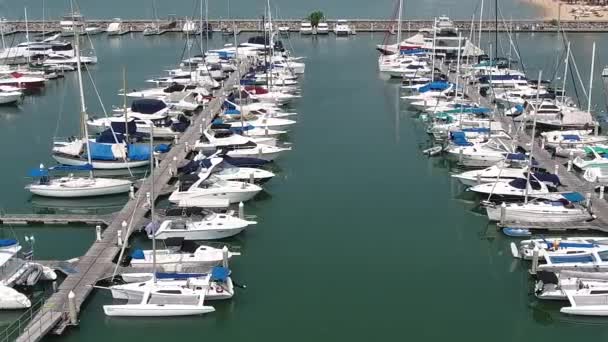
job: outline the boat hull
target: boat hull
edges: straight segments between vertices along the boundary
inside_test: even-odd
[[[246,226],[242,226],[244,227],[225,229],[215,229],[192,231],[163,231],[156,234],[156,239],[164,240],[170,238],[182,238],[185,240],[199,241],[200,240],[218,240],[228,238],[239,234],[246,229]]]
[[[182,316],[200,315],[216,311],[213,307],[209,306],[188,305],[144,304],[126,304],[124,305],[104,305],[103,307],[104,313],[108,316],[137,317],[159,317]]]
[[[149,165],[149,160],[141,161],[96,161],[92,161],[92,165],[94,169],[103,170],[113,170],[142,167],[148,165]],[[83,166],[89,163],[86,160],[73,158],[57,154],[53,154],[52,157],[59,163],[64,165],[79,166]]]
[[[92,197],[117,194],[129,192],[131,184],[130,182],[126,182],[123,184],[92,188],[88,187],[60,188],[50,188],[43,185],[33,185],[29,186],[30,193],[40,196],[48,197],[67,198]]]

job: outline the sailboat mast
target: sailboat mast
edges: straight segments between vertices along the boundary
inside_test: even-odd
[[[128,117],[127,102],[127,90],[126,71],[126,67],[123,67],[123,107],[125,123],[125,140],[128,144],[129,140]]]
[[[208,48],[209,40],[209,27],[208,8],[208,0],[205,0],[205,29],[206,43],[205,52]]]
[[[155,226],[155,212],[154,181],[155,170],[154,151],[154,130],[154,126],[152,122],[150,125],[150,175],[150,193],[151,223],[154,230]],[[152,234],[152,247],[153,251],[152,255],[153,275],[153,281],[155,285],[157,281],[156,272],[156,233],[155,230]]]
[[[80,40],[79,29],[76,25],[74,15],[72,2],[71,0],[72,18],[75,45],[76,61],[78,83],[79,91],[80,105],[81,119],[81,123],[83,138],[85,140],[87,148],[87,161],[89,165],[92,165],[92,162],[90,150],[90,144],[88,136],[88,128],[87,126],[88,116],[86,112],[86,106],[84,96],[84,91],[83,86],[81,58],[80,49]],[[92,170],[89,175],[92,177]]]
[[[460,74],[461,53],[462,32],[459,32],[458,48],[457,55],[457,62],[456,79],[455,88],[456,86],[455,93],[455,98],[457,101],[458,97],[458,93]],[[463,92],[463,98],[464,96],[464,90]],[[462,111],[462,105],[461,107],[461,113]]]
[[[433,35],[433,47],[432,52],[433,50],[432,62],[431,81],[432,83],[434,80],[435,70],[436,42],[436,28],[437,22],[436,18],[434,18]]]
[[[534,145],[534,140],[537,120],[538,108],[540,105],[540,91],[537,91],[540,89],[541,85],[542,74],[542,70],[540,70],[538,76],[537,86],[536,103],[534,113],[533,123],[532,130],[532,142],[530,145],[530,149],[527,174],[527,180],[525,190],[525,194],[524,203],[528,203],[530,180],[530,176],[532,172],[532,168]]]
[[[203,43],[203,33],[202,35],[203,29],[203,0],[200,0],[200,10],[199,17],[200,25],[199,23],[200,29],[200,42],[201,54],[204,55],[205,49]]]
[[[43,39],[45,36],[45,28],[46,24],[45,17],[45,0],[42,0],[42,33]]]
[[[269,25],[268,26],[269,30],[268,30],[270,54],[269,57],[269,63],[267,68],[269,80],[269,89],[267,90],[271,91],[272,83],[272,75],[270,74],[272,62],[272,58],[274,54],[273,33],[273,28],[270,3],[270,0],[267,0],[268,16],[268,21]]]
[[[568,70],[568,66],[570,54],[570,42],[568,42],[567,46],[567,50],[565,62],[564,74],[562,82],[562,103],[565,103],[565,92],[566,82]]]
[[[482,28],[483,10],[484,4],[484,0],[481,0],[481,4],[479,22],[479,30],[478,43],[478,47],[481,48],[481,42]]]
[[[495,0],[495,40],[494,53],[496,60],[498,57],[498,0]]]
[[[402,16],[403,4],[403,0],[399,0],[398,16],[397,31],[397,54],[400,55],[401,31],[402,25]]]
[[[592,55],[591,66],[589,84],[588,91],[588,95],[587,112],[590,113],[591,111],[591,102],[592,92],[594,71],[595,57],[596,44],[594,41],[592,49]]]
[[[27,11],[27,7],[24,7],[24,12],[25,28],[25,32],[26,42],[30,43],[29,42],[29,29],[28,20]]]

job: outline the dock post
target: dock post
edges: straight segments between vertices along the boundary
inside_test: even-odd
[[[559,164],[556,164],[554,168],[554,173],[557,177],[558,176],[559,170]]]
[[[177,158],[175,155],[173,158],[173,163],[171,168],[171,172],[173,176],[176,176],[177,174]]]
[[[508,126],[508,133],[511,134],[512,134],[512,126],[510,123]]]
[[[185,152],[188,153],[189,151],[189,145],[188,141],[185,141],[184,146]]]
[[[541,136],[541,149],[543,149],[544,151],[545,147],[545,138],[544,140]]]
[[[73,291],[70,291],[68,295],[68,296],[69,318],[72,325],[77,325],[78,323],[78,319],[76,305],[75,299],[76,295]]]
[[[567,167],[567,171],[570,172],[572,171],[572,167],[573,163],[572,160],[568,160]]]
[[[133,184],[130,185],[129,194],[129,198],[132,200],[136,199],[135,198],[135,190]]]
[[[122,232],[123,231],[119,230],[117,232],[117,242],[118,246],[122,246],[123,244],[122,236]]]
[[[249,179],[250,184],[254,184],[254,175],[255,174],[251,173],[250,172]]]
[[[476,182],[478,185],[481,184],[481,175],[482,174],[478,173],[476,175]]]
[[[202,136],[203,132],[203,125],[201,122],[199,129],[199,132]]]
[[[57,292],[58,284],[57,286],[57,281],[53,281],[52,284],[52,289],[54,293]]]
[[[229,251],[227,247],[225,245],[222,249],[222,267],[227,268],[228,268]]]
[[[538,272],[537,271],[539,259],[539,251],[538,247],[535,246],[533,250],[532,264],[531,267],[530,272],[533,276],[534,275]]]
[[[152,203],[151,200],[151,196],[150,192],[146,192],[146,205],[149,207],[151,207]],[[123,224],[127,223],[123,221]],[[124,226],[123,227],[124,229]]]
[[[243,202],[239,202],[238,209],[238,214],[240,219],[244,220],[245,218],[244,204]]]
[[[459,156],[458,158],[459,164],[462,164],[463,155],[463,151],[462,147],[459,151]]]
[[[265,136],[268,136],[269,132],[268,131],[268,126],[265,126]]]
[[[96,225],[96,239],[97,241],[101,241],[102,240],[101,231],[101,227],[100,225]]]
[[[586,194],[586,207],[589,208],[590,208],[591,204],[591,194],[592,193],[588,192]]]
[[[175,145],[179,144],[179,137],[180,136],[176,135],[174,137],[174,143]]]
[[[506,221],[506,203],[504,202],[502,202],[500,212],[500,222],[502,226]]]
[[[604,199],[605,190],[605,186],[603,185],[601,185],[600,188],[599,198],[602,199]]]
[[[262,147],[259,147],[258,150],[258,159],[262,159]]]

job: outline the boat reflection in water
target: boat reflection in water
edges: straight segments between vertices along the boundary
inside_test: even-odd
[[[105,196],[94,198],[64,199],[50,198],[37,196],[33,196],[30,201],[34,213],[39,214],[109,214],[120,210],[128,202],[128,194]]]

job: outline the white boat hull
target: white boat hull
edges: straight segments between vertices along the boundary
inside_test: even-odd
[[[158,317],[181,316],[185,316],[200,315],[213,312],[216,310],[210,306],[186,305],[149,304],[126,304],[124,305],[104,305],[103,307],[104,313],[108,316],[139,317]]]
[[[97,161],[93,160],[92,165],[94,169],[103,170],[113,170],[142,167],[148,165],[149,165],[149,160],[141,161]],[[86,160],[82,159],[71,158],[66,156],[54,154],[51,156],[59,163],[64,165],[79,166],[83,166],[89,163]]]

